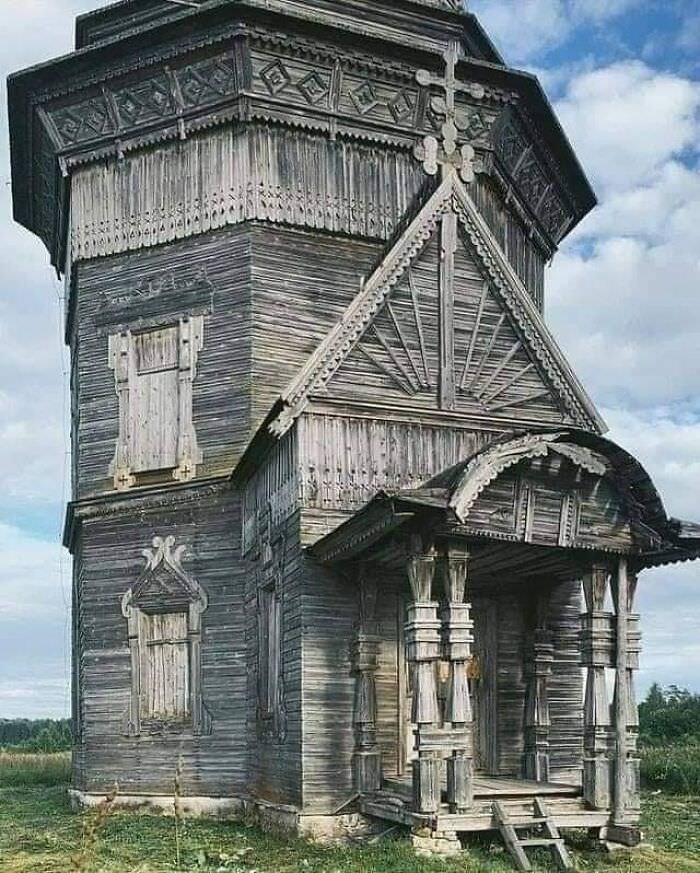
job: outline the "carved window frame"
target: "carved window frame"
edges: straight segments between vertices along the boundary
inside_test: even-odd
[[[186,550],[185,545],[175,546],[175,537],[154,537],[151,549],[144,549],[142,553],[146,560],[146,567],[136,583],[127,591],[122,600],[122,613],[127,622],[131,672],[131,690],[129,706],[124,719],[124,733],[129,736],[138,736],[143,733],[173,731],[179,733],[190,733],[195,736],[211,734],[211,717],[203,701],[201,676],[202,668],[202,616],[209,606],[207,594],[197,581],[182,568],[181,562]],[[147,692],[145,671],[147,642],[144,638],[144,616],[185,614],[188,663],[188,711],[182,719],[161,719],[143,717],[143,703]]]
[[[138,330],[126,329],[108,337],[109,367],[114,371],[119,407],[119,429],[115,455],[110,467],[116,490],[127,490],[134,486],[164,481],[188,481],[196,477],[196,470],[203,457],[198,447],[193,418],[193,389],[199,354],[203,348],[204,317],[200,315],[182,318]],[[135,470],[135,440],[133,432],[133,423],[137,417],[138,401],[135,388],[139,374],[137,363],[136,346],[139,338],[149,333],[166,330],[170,328],[177,330],[178,353],[176,362],[178,391],[177,403],[178,415],[177,426],[178,430],[175,466],[164,470],[140,471]]]

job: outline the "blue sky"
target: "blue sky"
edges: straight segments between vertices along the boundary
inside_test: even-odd
[[[601,204],[564,245],[548,272],[547,316],[553,330],[611,427],[611,436],[641,458],[664,495],[670,514],[700,520],[700,11],[697,0],[473,0],[470,4],[510,64],[539,74],[598,193]],[[66,358],[61,339],[62,291],[40,243],[11,221],[4,78],[9,72],[71,50],[75,14],[107,5],[93,0],[1,0],[3,13],[0,159],[3,183],[0,189],[0,510],[0,717],[67,714],[69,706],[69,636],[70,564],[59,544],[67,488],[68,432]],[[645,645],[639,685],[643,689],[654,680],[700,689],[700,563],[644,573],[639,586]]]

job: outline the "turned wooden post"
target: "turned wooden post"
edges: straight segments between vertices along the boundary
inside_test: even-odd
[[[637,585],[637,576],[629,573],[627,559],[623,557],[619,562],[613,581],[612,593],[616,614],[615,692],[614,697],[615,733],[614,824],[621,827],[638,825],[640,806],[640,785],[639,760],[636,755],[638,734],[638,714],[634,689],[634,671],[638,669],[641,637],[639,630],[639,616],[632,614]]]
[[[380,640],[376,615],[377,599],[377,579],[369,573],[364,564],[359,571],[360,614],[353,654],[353,665],[356,676],[354,718],[355,739],[354,770],[354,785],[359,794],[380,790],[382,778],[381,754],[377,738],[376,674],[378,667]]]
[[[584,800],[592,809],[610,810],[612,801],[611,736],[610,708],[605,673],[606,667],[612,666],[614,643],[613,615],[604,609],[610,574],[607,566],[593,566],[590,573],[584,578],[583,587],[587,611],[582,617],[582,663],[587,669],[584,711],[584,759],[583,790]]]
[[[548,782],[550,775],[549,744],[551,727],[548,688],[554,660],[554,650],[553,635],[548,626],[550,591],[543,591],[536,596],[532,612],[532,634],[530,658],[526,665],[526,674],[528,678],[525,719],[525,743],[524,772],[525,778],[540,782]]]
[[[440,717],[438,703],[436,674],[440,640],[439,634],[440,622],[437,616],[438,603],[432,600],[432,593],[436,562],[435,548],[423,549],[420,537],[413,537],[411,543],[408,565],[408,575],[413,599],[408,607],[405,633],[406,643],[406,657],[413,670],[412,723],[417,724],[416,739],[416,749],[419,758],[413,761],[413,797],[416,810],[422,813],[433,813],[438,811],[440,803],[440,761],[437,751],[431,741],[431,732],[439,728]]]
[[[444,727],[449,742],[449,727],[457,745],[452,748],[451,755],[447,760],[447,799],[452,813],[466,812],[473,804],[473,711],[469,687],[467,671],[473,640],[473,622],[470,616],[471,604],[465,601],[467,586],[469,554],[465,549],[449,547],[445,556],[444,567],[446,600],[441,613],[442,629],[443,656],[449,663],[449,682],[444,717]]]

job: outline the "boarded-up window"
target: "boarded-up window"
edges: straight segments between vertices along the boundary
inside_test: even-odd
[[[139,623],[141,662],[141,719],[184,721],[190,713],[190,666],[187,613],[183,612],[150,614],[140,612]]]
[[[259,695],[261,715],[266,718],[275,717],[279,703],[279,689],[281,662],[281,603],[274,587],[259,590]]]
[[[179,327],[171,327],[133,335],[133,345],[135,372],[131,392],[131,431],[132,437],[131,468],[134,473],[172,468],[178,464],[177,454],[179,431],[179,370],[178,361]]]
[[[119,432],[114,462],[111,467],[116,488],[122,490],[136,485],[165,480],[187,481],[196,475],[196,466],[202,459],[197,443],[193,420],[193,386],[198,356],[203,346],[203,317],[197,316],[174,324],[137,332],[127,331],[110,337],[109,349],[110,365],[115,372],[117,392],[119,399]]]

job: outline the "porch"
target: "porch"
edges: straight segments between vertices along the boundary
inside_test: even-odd
[[[589,436],[552,434],[505,440],[416,490],[382,494],[310,549],[315,559],[357,581],[359,608],[352,667],[356,678],[354,780],[363,813],[457,841],[458,834],[499,828],[501,832],[546,823],[547,829],[586,828],[597,831],[601,839],[633,845],[639,842],[639,770],[634,679],[640,652],[639,617],[633,612],[639,570],[676,549],[662,533],[665,516],[652,485],[618,448]],[[410,693],[388,705],[409,708],[407,736],[411,754],[405,768],[387,761],[387,744],[382,725],[386,719],[385,632],[381,619],[381,598],[391,578],[400,578],[407,601],[399,622]],[[513,631],[500,625],[484,634],[472,607],[498,590],[523,625],[511,648],[518,658],[497,666],[491,686],[479,684],[489,670],[499,636]],[[485,715],[484,695],[496,694],[500,727],[496,730]],[[513,672],[519,674],[520,695],[498,694]],[[564,587],[578,594],[562,607],[557,598]],[[561,721],[569,719],[568,747],[564,756]],[[565,645],[554,624],[568,625]],[[501,748],[492,756],[488,748],[497,742]]]

